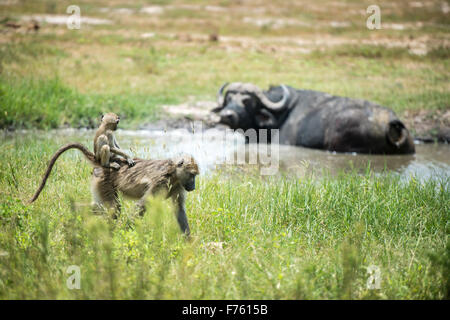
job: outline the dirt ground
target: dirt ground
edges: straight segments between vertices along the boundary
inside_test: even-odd
[[[450,110],[438,110],[434,111],[424,110],[419,110],[415,111],[405,111],[401,118],[412,133],[415,139],[423,142],[430,143],[437,141],[437,142],[450,143]]]

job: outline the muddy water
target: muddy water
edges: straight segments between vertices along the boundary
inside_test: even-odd
[[[219,130],[208,130],[207,134],[203,133],[193,134],[180,130],[166,132],[158,131],[121,131],[120,138],[129,145],[134,145],[139,156],[161,158],[170,157],[183,152],[192,154],[199,163],[202,172],[210,172],[223,167],[235,167],[244,168],[257,167],[262,174],[287,174],[301,177],[312,173],[319,174],[327,173],[334,174],[344,171],[356,170],[362,173],[366,172],[368,167],[376,173],[381,173],[388,171],[397,173],[403,178],[414,176],[421,180],[432,179],[450,176],[450,145],[444,144],[416,144],[416,154],[399,156],[348,154],[336,153],[293,146],[279,145],[274,146],[269,145],[259,148],[255,145],[246,146],[244,138],[238,134],[228,135]],[[264,173],[260,168],[275,168]],[[252,159],[252,153],[259,156]]]
[[[256,169],[262,174],[286,174],[290,176],[304,176],[312,173],[317,174],[327,173],[334,174],[343,171],[356,170],[364,174],[368,166],[376,173],[381,173],[385,171],[394,172],[407,180],[411,175],[421,180],[432,179],[437,179],[450,176],[450,144],[416,144],[416,154],[404,156],[367,155],[353,154],[341,154],[299,147],[280,145],[246,145],[243,137],[237,133],[229,134],[223,130],[211,129],[193,134],[184,129],[166,131],[156,130],[140,130],[136,131],[118,130],[116,135],[122,148],[135,156],[143,158],[163,158],[172,157],[182,153],[188,153],[193,155],[199,164],[202,173],[207,174],[219,169],[227,168],[242,173],[249,169]],[[71,130],[52,131],[44,134],[44,139],[52,139],[57,138],[58,143],[63,143],[75,141],[86,143],[91,149],[93,130]],[[31,132],[24,135],[32,135]],[[266,168],[265,172],[260,170]]]
[[[369,168],[377,173],[382,173],[387,171],[398,173],[404,178],[410,178],[412,175],[421,180],[432,179],[450,176],[450,146],[441,144],[418,144],[416,147],[416,154],[403,156],[395,155],[388,156],[382,155],[339,154],[328,152],[297,147],[288,147],[281,152],[284,157],[281,168],[290,172],[295,172],[303,167],[297,163],[302,160],[307,163],[306,169],[313,170],[319,173],[323,171],[335,174],[341,171],[357,170],[358,172],[363,173]]]

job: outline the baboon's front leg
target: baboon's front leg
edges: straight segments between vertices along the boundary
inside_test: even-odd
[[[173,199],[177,208],[176,211],[177,221],[181,230],[186,236],[190,236],[190,229],[185,209],[185,197],[183,192],[181,192]]]
[[[180,207],[177,211],[177,220],[181,230],[184,233],[188,236],[190,235],[190,230],[186,213],[184,208],[182,207]]]
[[[121,156],[125,158],[130,168],[131,167],[135,165],[135,164],[134,160],[131,157],[121,150],[117,148],[110,148],[111,152]]]
[[[146,205],[147,201],[146,200],[146,196],[144,196],[137,202],[138,214],[142,217],[144,214],[146,210]]]

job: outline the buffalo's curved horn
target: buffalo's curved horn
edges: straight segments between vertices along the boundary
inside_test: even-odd
[[[216,112],[217,112],[221,111],[224,107],[224,105],[226,94],[224,95],[225,88],[228,87],[227,93],[228,91],[243,92],[249,92],[253,93],[258,90],[261,90],[252,84],[237,82],[233,82],[231,83],[225,82],[220,88],[217,93],[217,100],[218,106],[211,111]]]
[[[400,137],[396,144],[397,148],[400,148],[406,141],[408,136],[408,132],[406,128],[402,128]]]
[[[266,95],[265,96],[261,90],[255,93],[260,100],[263,105],[268,109],[272,111],[278,111],[283,110],[286,106],[287,108],[287,103],[290,94],[288,88],[284,85],[283,84],[279,86],[283,89],[283,94],[282,99],[277,102],[275,102],[271,101]]]
[[[223,93],[226,87],[228,86],[228,91],[245,92],[251,93],[255,95],[266,108],[272,111],[280,111],[286,107],[286,103],[288,99],[290,94],[288,89],[285,85],[281,85],[283,92],[283,96],[281,100],[277,102],[273,102],[268,98],[266,96],[260,88],[253,84],[247,83],[234,82],[232,83],[226,83],[218,90],[217,97],[218,107],[213,110],[215,112],[220,111],[223,107],[225,97]]]
[[[215,112],[220,111],[222,109],[223,109],[224,100],[224,96],[223,92],[225,88],[229,83],[227,82],[225,82],[220,88],[217,93],[217,99],[218,107],[214,109]]]

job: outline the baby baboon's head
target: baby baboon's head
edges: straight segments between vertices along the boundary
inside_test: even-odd
[[[176,160],[176,174],[180,182],[186,191],[191,191],[195,190],[195,179],[199,172],[198,166],[193,157],[189,155],[185,155]]]
[[[116,130],[119,122],[120,121],[120,117],[117,114],[113,113],[107,113],[102,116],[102,120],[101,121],[102,123],[107,129],[112,130]]]

